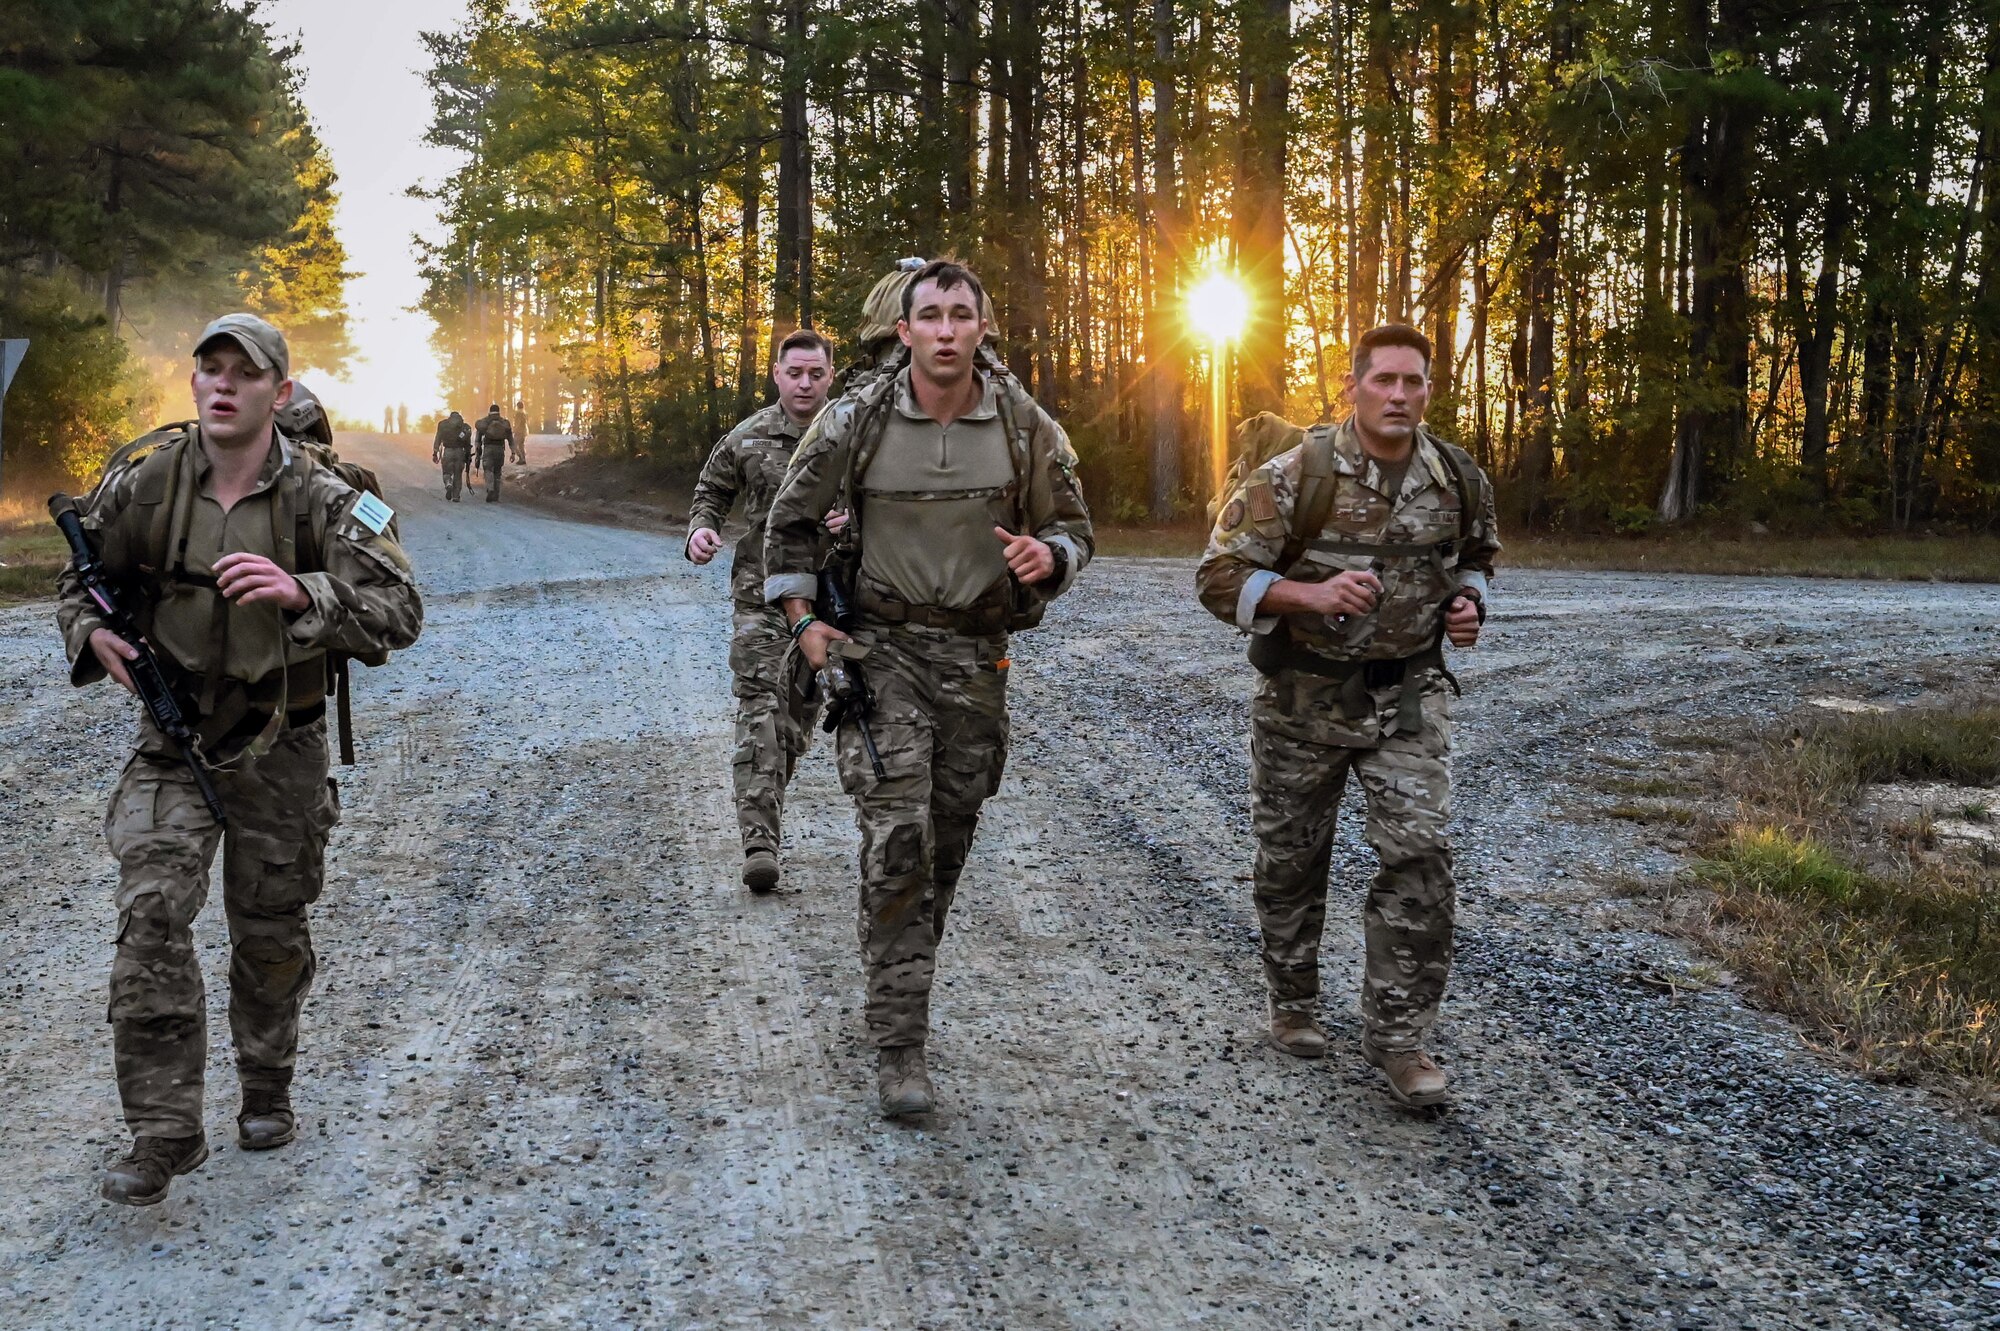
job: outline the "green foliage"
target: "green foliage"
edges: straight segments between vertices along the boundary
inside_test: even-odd
[[[276,48],[254,10],[218,0],[16,0],[0,9],[0,303],[0,336],[29,336],[35,343],[6,403],[8,446],[79,479],[93,474],[107,447],[143,428],[154,405],[136,384],[148,375],[136,366],[173,367],[176,379],[195,332],[219,311],[248,306],[288,323],[299,364],[337,370],[347,355],[343,291],[345,257],[331,231],[333,174],[299,106],[289,50]]]
[[[59,278],[22,280],[17,301],[5,308],[0,330],[7,337],[27,337],[31,344],[4,403],[5,476],[10,492],[18,494],[28,481],[60,483],[91,477],[108,452],[133,434],[132,423],[154,404],[143,375],[102,314],[90,310],[70,280]]]
[[[1739,4],[1537,0],[1485,9],[1361,0],[1289,5],[1294,54],[1282,99],[1263,97],[1271,6],[985,0],[797,5],[768,0],[483,3],[460,31],[433,35],[434,141],[465,152],[464,168],[433,191],[443,225],[425,296],[456,401],[521,393],[570,406],[606,450],[695,452],[754,397],[772,332],[798,318],[838,333],[853,327],[862,295],[896,256],[958,251],[989,279],[1008,362],[1065,417],[1094,423],[1089,470],[1101,507],[1164,515],[1203,496],[1208,361],[1181,322],[1179,292],[1210,264],[1252,266],[1268,234],[1250,161],[1274,135],[1283,143],[1284,337],[1274,344],[1293,420],[1334,414],[1350,338],[1376,321],[1421,322],[1442,347],[1432,421],[1490,465],[1512,510],[1568,532],[1639,532],[1662,507],[1670,468],[1692,479],[1665,516],[1844,531],[2000,524],[2000,268],[1999,39],[1984,0],[1933,0],[1818,10]],[[789,132],[803,137],[795,214],[781,195]]]

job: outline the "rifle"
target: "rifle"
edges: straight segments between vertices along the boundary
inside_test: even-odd
[[[855,722],[877,781],[886,780],[886,772],[867,720],[873,710],[874,700],[860,668],[860,662],[868,648],[844,642],[830,644],[828,664],[820,673],[821,684],[830,702],[822,730],[831,735],[850,718]]]
[[[72,550],[72,568],[98,610],[106,628],[136,650],[137,656],[125,664],[135,689],[158,728],[177,746],[211,815],[220,826],[227,826],[224,810],[211,780],[198,735],[188,722],[156,656],[147,643],[84,531],[73,498],[59,493],[51,497],[48,509]]]

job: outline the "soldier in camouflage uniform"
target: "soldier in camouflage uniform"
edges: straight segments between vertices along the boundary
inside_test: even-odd
[[[865,1021],[878,1053],[878,1096],[885,1115],[928,1113],[936,1102],[923,1057],[935,955],[984,802],[999,785],[1007,744],[1008,633],[1038,623],[1047,601],[1067,589],[1095,549],[1091,523],[1074,474],[1074,455],[1062,430],[1004,370],[980,372],[974,359],[987,327],[978,279],[958,264],[935,260],[916,273],[905,290],[899,332],[910,363],[829,406],[803,440],[767,523],[766,595],[782,606],[802,655],[830,684],[829,655],[858,668],[874,697],[869,722],[881,766],[878,774],[857,725],[848,720],[836,734],[842,785],[856,803],[861,840],[859,935],[866,974]],[[846,541],[859,552],[853,592],[859,620],[851,638],[813,615],[823,513],[847,512]]]
[[[434,438],[433,460],[441,465],[447,502],[458,502],[468,474],[471,456],[471,428],[456,410],[439,422]]]
[[[509,457],[509,448],[513,435],[512,425],[502,413],[498,403],[490,404],[488,414],[477,422],[473,431],[478,459],[486,481],[486,502],[498,502],[503,472]]]
[[[708,564],[722,548],[721,525],[740,496],[748,527],[735,548],[731,572],[734,629],[729,657],[738,705],[733,766],[736,804],[745,857],[742,881],[755,892],[769,892],[778,884],[781,811],[786,787],[810,741],[819,701],[808,673],[798,670],[783,615],[765,600],[763,558],[766,518],[801,436],[826,401],[832,378],[832,346],[820,333],[801,328],[780,343],[772,371],[780,401],[753,413],[716,444],[696,485],[685,554],[694,564]]]
[[[1446,1076],[1421,1046],[1441,1002],[1452,952],[1454,885],[1448,840],[1450,700],[1441,643],[1472,647],[1486,615],[1488,581],[1499,546],[1490,482],[1468,456],[1421,428],[1429,390],[1430,346],[1419,331],[1392,324],[1358,338],[1347,383],[1355,408],[1348,421],[1314,427],[1300,444],[1256,468],[1223,507],[1197,575],[1200,599],[1214,615],[1251,633],[1260,677],[1252,704],[1252,811],[1257,843],[1255,889],[1272,1010],[1271,1039],[1282,1050],[1305,1058],[1323,1055],[1327,1038],[1313,1015],[1335,814],[1350,773],[1366,800],[1366,836],[1381,862],[1364,910],[1363,1057],[1383,1071],[1394,1096],[1410,1106],[1436,1103],[1446,1095]]]
[[[140,624],[198,732],[228,821],[226,830],[211,816],[176,748],[143,711],[134,752],[113,792],[105,832],[119,864],[118,924],[109,1003],[118,1083],[135,1146],[106,1172],[102,1195],[120,1204],[149,1205],[206,1158],[202,1085],[207,1049],[203,984],[190,930],[206,898],[212,861],[222,851],[224,903],[231,941],[229,1013],[243,1095],[237,1136],[247,1150],[281,1146],[297,1135],[290,1097],[299,1015],[316,967],[305,912],[321,890],[323,850],[340,808],[328,767],[325,719],[329,652],[368,655],[408,646],[421,630],[422,608],[407,559],[389,532],[389,507],[356,491],[273,424],[291,391],[287,345],[278,330],[250,315],[229,315],[211,324],[197,344],[193,380],[199,422],[158,431],[115,455],[79,511],[108,571],[134,589]],[[76,685],[109,677],[128,688],[133,648],[107,629],[73,573],[64,573],[58,614]]]

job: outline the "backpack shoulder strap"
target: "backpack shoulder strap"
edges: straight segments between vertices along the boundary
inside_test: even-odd
[[[1470,539],[1477,519],[1473,501],[1476,488],[1473,477],[1478,468],[1471,455],[1458,446],[1435,436],[1426,434],[1446,463],[1451,475],[1461,508],[1459,540],[1463,542]]]
[[[866,470],[878,449],[885,432],[887,414],[894,391],[895,374],[883,374],[864,386],[856,395],[851,436],[848,443],[848,459],[841,483],[840,498],[851,513],[855,511],[853,498],[859,478]]]
[[[1310,543],[1320,535],[1330,514],[1335,491],[1334,472],[1333,427],[1321,425],[1309,430],[1300,446],[1301,456],[1300,492],[1277,571],[1284,573],[1297,563]]]

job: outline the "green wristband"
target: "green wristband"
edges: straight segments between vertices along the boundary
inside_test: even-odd
[[[792,625],[790,629],[790,637],[795,641],[799,638],[806,628],[817,621],[817,616],[808,612]]]

